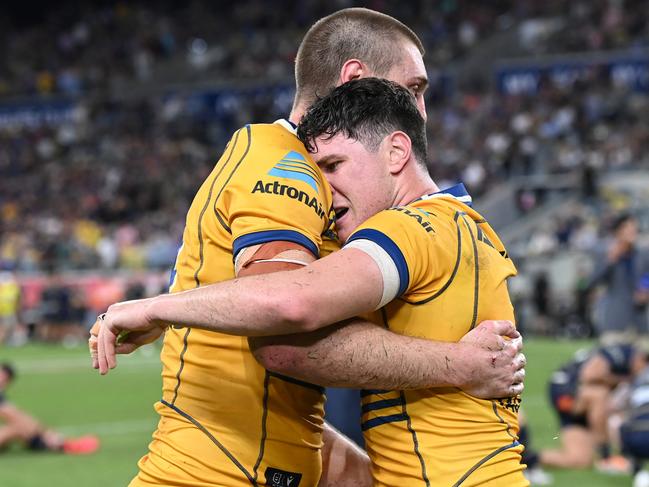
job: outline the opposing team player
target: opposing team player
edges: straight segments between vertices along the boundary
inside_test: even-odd
[[[45,426],[31,415],[14,404],[5,397],[6,389],[15,381],[15,369],[10,365],[4,362],[0,367],[0,453],[14,443],[19,443],[29,450],[37,452],[58,452],[70,454],[89,454],[95,452],[99,447],[99,439],[92,435],[88,435],[76,438],[66,438],[63,434]]]
[[[607,421],[609,414],[609,399],[614,388],[621,383],[630,380],[647,365],[647,357],[644,351],[632,345],[626,344],[601,346],[589,351],[578,353],[574,360],[563,366],[552,375],[549,386],[550,399],[559,419],[561,431],[561,448],[554,450],[544,450],[540,452],[540,462],[546,466],[568,468],[588,468],[592,466],[597,454],[603,461],[601,465],[611,469],[617,465],[608,459],[610,455],[607,428]],[[620,465],[621,469],[625,469],[626,465]]]
[[[371,319],[379,325],[405,335],[455,342],[482,320],[503,316],[514,318],[505,280],[517,272],[498,237],[481,216],[465,204],[471,201],[462,184],[441,192],[427,173],[425,124],[409,92],[395,83],[371,77],[346,83],[316,103],[304,117],[298,131],[332,186],[339,236],[345,244],[342,250],[298,270],[238,280],[147,301],[140,330],[148,331],[151,324],[186,323],[228,333],[259,334],[261,329],[279,333],[314,330],[371,310]],[[528,485],[521,472],[517,417],[519,399],[481,400],[453,387],[402,392],[397,383],[388,390],[366,390],[363,396],[363,425],[367,448],[372,460],[375,485]],[[276,359],[276,370],[320,383],[324,372],[303,365],[312,356],[325,356],[334,350],[327,338],[305,337],[302,350],[287,350]],[[100,337],[101,361],[106,347],[113,347],[118,332],[139,329],[143,316],[139,302],[110,314]],[[360,350],[356,360],[364,360]]]
[[[319,387],[267,371],[256,363],[246,340],[187,327],[172,327],[166,331],[163,353],[163,398],[155,407],[162,417],[147,456],[140,461],[140,473],[131,485],[279,485],[290,477],[293,485],[315,485],[320,475],[320,452],[322,424],[322,393]],[[268,125],[248,125],[236,133],[211,175],[201,187],[190,209],[171,291],[183,291],[246,274],[267,272],[311,262],[317,256],[322,234],[329,228],[330,188],[294,133],[290,120]],[[509,369],[518,346],[507,346],[507,350],[493,357],[508,364],[490,370],[489,363],[493,353],[465,342],[464,348],[399,336],[371,324],[359,322],[337,328],[326,337],[329,344],[340,344],[339,350],[327,357],[338,362],[323,372],[337,373],[337,385],[402,388],[442,385],[472,386],[475,393],[520,392],[520,373],[513,376]],[[341,82],[371,74],[386,76],[412,89],[422,110],[426,79],[420,42],[410,30],[390,17],[363,9],[348,9],[321,20],[305,37],[296,61],[297,97],[291,120],[295,122],[314,99]],[[493,330],[476,330],[468,339],[505,346],[499,332],[516,333],[501,324]],[[264,343],[263,350],[276,358],[282,349],[280,345]],[[136,335],[140,343],[161,334],[159,329]],[[280,329],[267,329],[267,333],[281,333]],[[514,360],[513,368],[521,366],[520,359]],[[193,323],[178,319],[183,326]],[[491,384],[489,378],[501,379]]]

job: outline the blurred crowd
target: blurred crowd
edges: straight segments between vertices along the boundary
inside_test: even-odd
[[[492,34],[494,29],[507,27],[510,16],[523,17],[539,10],[533,2],[448,0],[442,2],[379,0],[365,2],[350,0],[327,2],[320,0],[275,0],[271,9],[264,0],[245,0],[237,2],[174,2],[169,0],[153,4],[124,2],[102,7],[77,5],[69,3],[52,12],[38,24],[26,28],[6,24],[1,33],[3,54],[0,63],[0,94],[43,94],[58,93],[73,95],[107,90],[115,78],[149,79],[160,64],[177,59],[185,62],[184,69],[212,67],[225,79],[259,78],[284,79],[292,77],[294,56],[304,31],[316,20],[338,9],[354,6],[364,6],[385,12],[402,20],[420,34],[428,49],[426,62],[440,64],[461,57],[484,36]]]
[[[275,0],[271,10],[263,0],[245,0],[238,2],[176,2],[168,0],[153,4],[120,2],[102,7],[64,3],[37,23],[25,26],[6,17],[1,32],[0,95],[63,94],[74,96],[107,90],[115,79],[150,79],[159,65],[175,60],[183,61],[185,69],[215,69],[225,79],[259,78],[284,79],[291,76],[296,49],[303,33],[313,21],[338,9],[353,6],[364,6],[385,12],[402,20],[420,35],[427,48],[426,61],[428,66],[439,66],[460,58],[477,46],[482,39],[527,19],[561,18],[559,25],[545,41],[526,45],[530,51],[551,53],[648,46],[648,0],[605,0],[564,2],[556,0],[546,2],[501,0],[489,2],[469,0],[445,0],[440,2],[381,0],[360,1],[352,0],[321,1]]]
[[[649,96],[616,85],[595,72],[590,79],[583,79],[561,86],[548,82],[534,95],[504,95],[488,89],[468,89],[432,104],[429,117],[430,164],[437,179],[464,180],[475,194],[480,194],[496,182],[522,175],[580,173],[585,179],[610,169],[624,169],[649,165],[649,133],[645,130],[649,119]],[[596,188],[583,188],[593,196]]]
[[[239,94],[197,104],[220,106],[207,116],[190,96],[114,96],[109,87],[114,81],[149,80],[160,66],[180,61],[185,68],[213,69],[232,91],[240,88],[237,83],[227,84],[227,79],[250,80],[283,87],[292,76],[292,62],[302,33],[314,20],[339,8],[361,4],[350,0],[293,2],[282,0],[271,10],[260,0],[246,0],[224,7],[220,2],[183,4],[171,1],[150,6],[138,3],[74,9],[67,5],[33,25],[5,25],[0,66],[0,101],[26,95],[37,101],[40,95],[65,95],[74,101],[72,116],[61,123],[0,124],[0,269],[40,275],[59,271],[169,269],[174,260],[190,200],[234,130],[251,120],[268,122],[289,114],[292,92],[257,91],[253,96]],[[649,167],[649,95],[618,82],[603,68],[591,69],[561,82],[543,77],[535,93],[505,94],[482,80],[448,86],[436,68],[470,55],[481,41],[529,19],[562,18],[561,26],[532,46],[535,53],[645,46],[647,42],[649,2],[645,0],[608,0],[565,2],[447,0],[442,2],[373,0],[362,4],[401,18],[419,34],[427,47],[426,61],[431,70],[431,88],[428,94],[429,169],[442,188],[462,180],[478,198],[503,182],[539,176],[562,182],[572,175],[581,204],[530,233],[522,254],[545,255],[558,250],[598,251],[608,239],[608,216],[625,207],[599,187],[608,171]],[[543,197],[542,192],[521,191],[517,199],[521,216],[532,210]]]
[[[545,10],[549,14],[561,14],[562,21],[558,24],[558,29],[549,36],[547,42],[537,43],[525,46],[535,54],[545,53],[578,52],[618,49],[641,48],[649,47],[649,3],[645,0],[578,0],[580,1],[563,2],[562,6],[554,4],[552,9]]]

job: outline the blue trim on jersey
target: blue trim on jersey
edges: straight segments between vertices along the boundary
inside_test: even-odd
[[[325,388],[321,386],[307,382],[303,381],[287,376],[277,373],[268,371],[269,375],[278,379],[307,388],[311,389],[321,394],[325,394]]]
[[[252,246],[275,241],[287,241],[301,245],[306,248],[317,258],[319,257],[319,250],[315,243],[297,231],[289,230],[269,230],[265,231],[261,231],[249,234],[243,235],[235,239],[233,243],[233,256],[235,256],[243,249]]]
[[[377,417],[369,420],[362,423],[361,426],[362,431],[365,431],[371,428],[385,424],[395,422],[408,421],[408,415],[401,413],[387,416]]]
[[[447,194],[456,198],[462,198],[467,201],[460,201],[470,207],[472,206],[472,197],[471,197],[463,183],[458,183],[458,184],[437,192],[425,195],[414,201],[417,201],[435,195]]]
[[[447,194],[451,195],[455,197],[463,197],[470,196],[464,184],[463,183],[459,183],[455,185],[433,194]]]
[[[374,389],[365,389],[361,390],[361,397],[365,397],[371,395],[376,395],[385,394],[391,392],[390,390]]]
[[[367,403],[362,405],[362,409],[360,410],[364,413],[375,410],[387,408],[393,406],[400,406],[404,405],[402,397],[397,398],[380,400],[379,401]]]
[[[408,288],[409,284],[409,273],[406,261],[404,255],[394,241],[390,239],[387,235],[375,229],[367,228],[354,233],[347,242],[363,239],[372,241],[385,250],[392,259],[396,266],[398,271],[400,283],[398,292],[396,297],[403,295]]]

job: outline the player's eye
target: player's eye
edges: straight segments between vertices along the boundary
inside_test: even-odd
[[[336,171],[340,166],[342,162],[343,161],[335,161],[325,165],[323,169],[325,173],[332,173]]]

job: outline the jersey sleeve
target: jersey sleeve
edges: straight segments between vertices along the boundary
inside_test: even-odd
[[[247,247],[274,241],[286,241],[298,244],[309,250],[314,256],[318,257],[323,234],[329,223],[330,190],[319,170],[304,148],[294,136],[280,127],[262,126],[249,127],[245,136],[240,136],[233,153],[241,165],[227,185],[224,197],[223,215],[231,231],[233,242],[233,257]]]
[[[349,238],[343,248],[356,248],[365,252],[374,259],[382,273],[384,282],[384,292],[379,307],[383,306],[393,299],[406,295],[416,295],[426,283],[439,277],[437,262],[439,258],[435,251],[435,238],[434,231],[426,218],[418,218],[417,211],[394,208],[374,215],[358,228]]]

